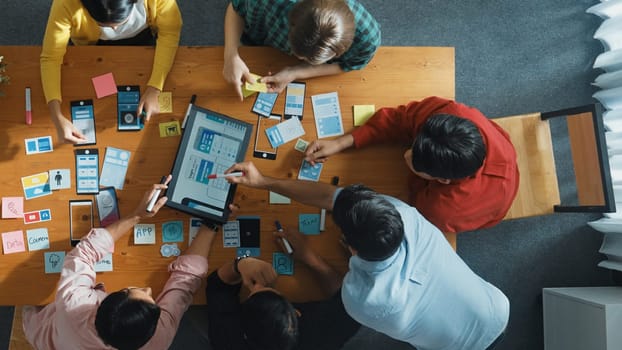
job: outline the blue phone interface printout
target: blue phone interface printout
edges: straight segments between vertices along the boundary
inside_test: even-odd
[[[265,93],[259,92],[252,109],[252,111],[263,116],[268,117],[270,116],[279,93]]]
[[[86,137],[87,141],[86,143],[92,144],[96,144],[96,139],[94,119],[94,114],[92,102],[90,103],[84,103],[83,101],[79,101],[81,105],[75,105],[71,106],[71,112],[73,125]]]
[[[104,159],[101,175],[101,186],[112,186],[119,190],[123,189],[131,152],[113,147],[107,147]]]
[[[118,97],[118,130],[140,130],[143,126],[139,117],[136,113],[140,99],[140,91],[129,89],[125,91],[121,90],[118,91],[117,99]]]
[[[78,154],[76,157],[76,187],[77,193],[99,193],[98,163],[98,154]]]

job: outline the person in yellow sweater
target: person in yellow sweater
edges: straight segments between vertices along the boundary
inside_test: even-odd
[[[75,45],[155,45],[155,56],[151,75],[140,101],[137,113],[145,113],[146,120],[159,112],[158,97],[173,63],[178,45],[182,23],[181,14],[175,0],[53,0],[43,42],[42,52],[40,58],[42,84],[51,117],[56,127],[59,139],[68,143],[85,142],[85,138],[61,112],[61,66],[69,39]]]

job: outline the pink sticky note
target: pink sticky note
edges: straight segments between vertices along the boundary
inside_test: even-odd
[[[101,98],[107,96],[112,95],[117,93],[117,87],[112,73],[108,73],[106,74],[91,78],[96,92],[97,98]]]
[[[23,218],[23,197],[2,197],[2,218]]]
[[[20,229],[20,231],[14,231],[10,232],[2,233],[2,241],[4,254],[8,254],[12,253],[23,252],[26,250],[24,240],[23,233]]]

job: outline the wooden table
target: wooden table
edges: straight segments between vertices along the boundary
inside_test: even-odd
[[[116,96],[96,99],[91,78],[112,71],[117,84],[140,84],[143,90],[151,72],[153,49],[140,47],[69,47],[62,68],[64,114],[69,117],[69,101],[90,98],[94,99],[97,133],[97,147],[100,152],[100,165],[106,145],[132,151],[124,189],[117,191],[122,215],[134,208],[148,186],[170,171],[180,139],[176,137],[160,138],[157,123],[182,119],[192,94],[197,94],[197,105],[255,124],[257,118],[250,110],[254,97],[240,102],[231,86],[222,79],[223,47],[181,47],[164,89],[173,93],[175,112],[154,117],[141,132],[120,133],[116,129]],[[4,219],[0,221],[0,232],[46,227],[49,231],[50,251],[70,251],[68,200],[94,198],[75,194],[73,146],[57,143],[55,130],[49,116],[41,88],[39,66],[40,47],[6,46],[1,48],[12,84],[0,86],[6,96],[0,98],[0,185],[2,196],[24,196],[19,178],[57,168],[69,168],[72,172],[72,189],[56,191],[51,195],[25,201],[24,211],[51,208],[52,222],[25,225],[21,219]],[[374,104],[378,107],[393,106],[433,95],[454,99],[454,49],[425,47],[382,47],[366,69],[341,75],[308,80],[303,124],[306,131],[305,140],[312,141],[317,137],[310,100],[310,95],[338,91],[345,130],[352,129],[352,104]],[[160,292],[169,275],[166,268],[173,259],[160,257],[161,223],[172,220],[183,220],[186,233],[190,216],[165,207],[156,217],[144,221],[155,224],[159,235],[156,245],[135,246],[131,233],[118,240],[113,258],[114,272],[98,273],[98,281],[104,282],[109,292],[129,286],[151,286],[155,295]],[[383,193],[405,199],[408,171],[401,157],[406,147],[381,146],[338,154],[326,163],[320,181],[327,182],[337,174],[342,184],[363,183]],[[59,274],[44,274],[43,251],[0,255],[0,305],[41,304],[52,301]],[[239,187],[235,202],[242,206],[239,215],[259,215],[261,219],[261,257],[269,262],[277,248],[272,239],[273,221],[278,218],[285,227],[297,228],[299,213],[319,213],[318,209],[294,202],[290,205],[269,205],[268,192]],[[245,158],[253,161],[267,176],[295,178],[303,156],[293,148],[293,141],[279,148],[277,161],[261,160],[252,157],[252,143]],[[328,214],[325,232],[308,238],[311,245],[335,267],[345,272],[347,268],[347,256],[338,242],[340,234]],[[240,52],[253,72],[262,75],[294,63],[292,59],[272,49],[243,47]],[[296,264],[294,277],[280,277],[277,287],[293,300],[319,299],[320,293],[308,270]],[[25,156],[24,138],[52,135],[55,141],[54,152]],[[210,259],[210,272],[235,256],[235,248],[224,248],[220,234],[213,246]],[[24,124],[24,89],[27,85],[32,87],[33,125]],[[284,96],[279,96],[274,112],[283,113]],[[205,303],[204,291],[200,290],[195,297],[195,303]]]

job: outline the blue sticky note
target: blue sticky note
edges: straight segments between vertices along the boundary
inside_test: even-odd
[[[32,251],[45,249],[49,249],[49,239],[48,232],[47,228],[38,228],[36,229],[26,230],[28,247],[29,251]]]
[[[299,231],[304,234],[311,235],[316,235],[320,233],[320,214],[299,214]]]
[[[283,253],[275,252],[273,255],[273,267],[277,273],[277,274],[282,275],[293,275],[294,264],[292,259],[288,255]]]
[[[171,221],[162,224],[162,242],[183,242],[183,225],[182,221]]]
[[[260,248],[256,247],[239,247],[241,248],[237,248],[236,256],[249,255],[247,256],[255,257],[259,257],[260,255]]]
[[[93,267],[96,272],[109,272],[113,271],[113,257],[111,253],[110,253],[106,255],[99,261]]]
[[[44,257],[45,273],[47,274],[56,273],[60,273],[62,269],[64,261],[65,255],[65,251],[58,251],[56,252],[45,252]]]

